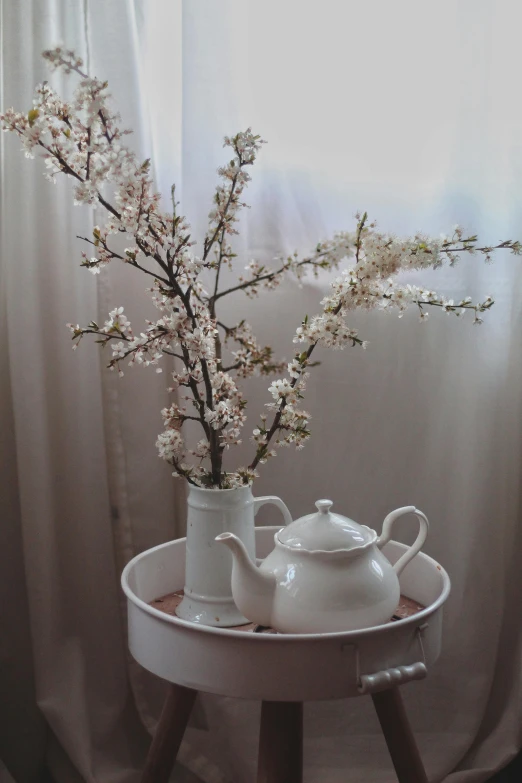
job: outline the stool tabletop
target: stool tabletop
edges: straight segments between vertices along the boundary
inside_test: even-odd
[[[414,613],[378,626],[358,631],[318,634],[253,633],[254,628],[231,629],[210,627],[187,622],[163,610],[164,597],[181,592],[184,583],[185,539],[177,539],[142,553],[129,562],[122,575],[122,586],[127,598],[129,626],[129,647],[134,658],[145,668],[170,682],[196,690],[241,698],[269,701],[302,701],[341,698],[359,695],[423,676],[440,654],[442,627],[442,607],[450,592],[449,576],[437,562],[422,552],[405,568],[400,580],[402,594],[412,600],[410,606],[425,607]],[[256,553],[262,559],[271,550],[276,527],[256,527]],[[382,550],[391,563],[395,563],[408,547],[391,540]]]

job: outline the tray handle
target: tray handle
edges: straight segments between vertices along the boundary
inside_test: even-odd
[[[414,664],[392,668],[371,674],[361,675],[359,678],[357,687],[359,694],[371,694],[386,690],[392,687],[402,685],[410,681],[424,679],[427,675],[427,666],[422,662],[416,662]]]
[[[415,680],[420,680],[426,677],[428,672],[424,648],[422,641],[422,633],[428,628],[428,623],[426,623],[416,628],[415,632],[419,645],[423,660],[412,664],[395,667],[368,674],[360,674],[360,662],[359,649],[358,645],[347,645],[347,647],[355,647],[357,691],[362,695],[375,693],[389,689],[393,687],[402,685]]]

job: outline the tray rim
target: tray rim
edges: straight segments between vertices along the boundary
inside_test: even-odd
[[[415,556],[432,564],[441,574],[443,585],[441,593],[435,601],[420,611],[409,617],[358,630],[319,633],[257,634],[220,627],[207,626],[187,621],[154,608],[137,596],[129,586],[129,574],[138,563],[160,550],[186,541],[186,537],[181,537],[150,548],[135,556],[124,568],[121,577],[121,587],[128,601],[145,613],[178,629],[193,632],[246,641],[256,640],[255,643],[289,643],[299,641],[341,640],[346,641],[379,635],[405,628],[409,625],[418,625],[441,607],[447,599],[451,590],[450,578],[445,569],[435,560],[421,551]],[[391,539],[389,543],[405,551],[409,548],[400,542]],[[258,526],[255,530],[278,530],[281,526]]]

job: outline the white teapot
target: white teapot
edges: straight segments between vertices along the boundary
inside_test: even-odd
[[[275,534],[275,547],[258,568],[251,560],[242,542],[233,533],[224,532],[215,539],[230,548],[233,557],[232,592],[234,600],[242,614],[253,622],[286,633],[320,633],[346,631],[372,627],[389,621],[399,603],[400,593],[398,575],[424,545],[428,530],[428,521],[425,515],[413,506],[402,507],[392,512],[385,518],[381,536],[368,527],[331,512],[332,500],[320,500],[315,503],[318,511],[293,522]],[[379,550],[391,539],[391,528],[397,517],[413,512],[419,520],[420,530],[415,542],[393,566]]]

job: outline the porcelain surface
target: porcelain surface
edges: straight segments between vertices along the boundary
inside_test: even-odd
[[[384,519],[382,536],[378,537],[374,530],[330,511],[333,502],[321,499],[316,505],[319,512],[300,518],[274,535],[274,548],[258,568],[253,563],[241,541],[230,530],[218,536],[217,541],[228,547],[233,555],[232,593],[239,610],[252,621],[288,633],[321,633],[362,629],[385,623],[390,619],[398,604],[400,593],[398,576],[423,545],[428,531],[428,521],[424,514],[413,506],[403,507],[392,512]],[[420,529],[416,540],[393,567],[380,550],[390,539],[393,524],[401,515],[414,513],[419,521]]]
[[[248,623],[247,619],[238,608],[233,598],[231,586],[232,559],[228,551],[216,543],[216,536],[223,531],[231,531],[241,543],[246,557],[255,563],[255,516],[261,506],[268,503],[273,504],[279,509],[286,524],[292,521],[290,513],[281,499],[273,496],[254,497],[249,486],[229,490],[205,489],[190,485],[188,499],[185,582],[183,599],[175,612],[180,618],[196,623],[219,627],[229,627]]]

